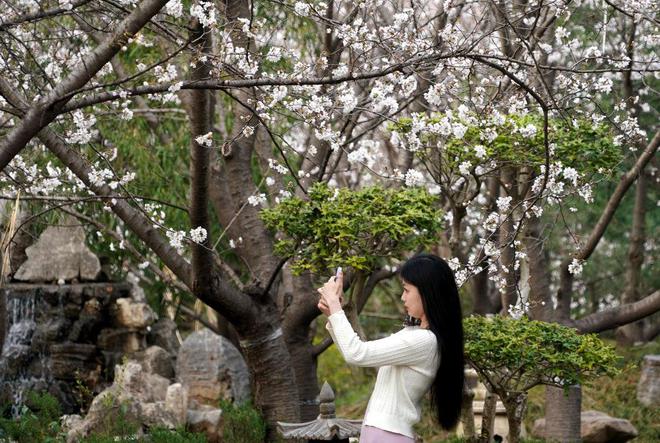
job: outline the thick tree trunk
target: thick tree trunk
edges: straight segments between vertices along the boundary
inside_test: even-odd
[[[282,330],[276,318],[277,314],[274,309],[270,309],[261,316],[260,320],[256,319],[249,331],[238,331],[241,338],[241,349],[251,373],[251,381],[255,405],[260,410],[268,424],[267,437],[268,442],[277,440],[276,421],[300,422],[297,382],[292,364],[291,356],[285,342]]]
[[[643,171],[637,180],[633,217],[628,254],[629,260],[626,275],[626,283],[622,298],[622,304],[632,303],[638,301],[640,297],[639,291],[641,276],[641,269],[644,255],[645,227],[647,180]],[[639,321],[622,326],[616,330],[616,334],[617,342],[622,345],[631,345],[643,339],[643,321]]]
[[[569,387],[568,395],[564,394],[563,388],[552,386],[546,386],[546,399],[545,403],[546,409],[545,415],[546,423],[545,439],[550,440],[557,440],[563,443],[581,442],[581,388],[579,384]]]
[[[509,443],[516,443],[520,442],[524,416],[526,411],[527,403],[527,393],[520,393],[518,394],[514,394],[502,398],[502,400],[506,410],[509,429],[508,437],[507,439]]]
[[[283,318],[283,329],[286,342],[289,351],[298,389],[298,399],[301,421],[309,421],[315,419],[319,413],[319,407],[317,399],[320,389],[317,377],[317,354],[312,344],[314,334],[311,325],[320,312],[316,306],[318,298],[310,275],[293,276],[289,269],[283,269],[283,281],[279,291],[278,302],[281,318]]]
[[[287,337],[287,346],[291,355],[291,363],[295,373],[299,399],[300,419],[302,422],[314,420],[319,415],[319,409],[318,396],[320,391],[317,373],[317,357],[314,352],[314,348],[309,341],[308,334],[303,334]]]
[[[660,289],[636,302],[606,309],[586,316],[577,320],[569,322],[569,326],[577,328],[581,333],[596,333],[611,329],[633,322],[654,314],[660,311]]]

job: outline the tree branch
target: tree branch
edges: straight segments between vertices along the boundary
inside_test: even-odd
[[[62,112],[62,108],[70,99],[72,93],[83,86],[93,78],[101,68],[119,52],[122,46],[151,20],[169,0],[144,0],[123,20],[118,25],[115,32],[93,51],[83,59],[78,68],[59,84],[44,98],[34,103],[27,109],[23,109],[25,115],[6,137],[0,141],[0,170],[4,170],[9,163],[28,143],[33,138]]]
[[[611,329],[636,321],[660,311],[660,289],[636,302],[625,304],[594,313],[572,322],[572,326],[576,328],[582,333],[596,333]]]
[[[648,163],[652,159],[660,144],[660,131],[657,131],[650,143],[648,144],[631,169],[622,176],[616,188],[610,197],[597,223],[583,247],[575,254],[574,258],[580,260],[584,260],[588,259],[595,249],[598,244],[625,194]],[[570,305],[572,296],[573,276],[569,271],[568,267],[574,257],[566,257],[563,261],[560,267],[560,279],[559,288],[557,294],[558,303],[556,320],[562,322],[566,322],[570,323]]]

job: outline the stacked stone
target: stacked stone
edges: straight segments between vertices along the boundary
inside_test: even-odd
[[[113,378],[109,371],[121,357],[120,349],[123,345],[109,346],[104,337],[115,328],[110,313],[118,300],[129,296],[130,284],[95,283],[54,285],[14,283],[5,285],[2,290],[9,307],[13,302],[18,303],[33,300],[32,315],[33,329],[31,337],[25,337],[25,345],[17,352],[13,352],[9,345],[4,347],[0,362],[3,369],[0,401],[11,403],[19,397],[17,390],[48,392],[58,399],[64,411],[71,412],[80,408],[79,394],[76,390],[76,384],[82,384],[93,393]]]

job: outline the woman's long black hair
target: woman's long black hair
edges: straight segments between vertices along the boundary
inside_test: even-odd
[[[430,329],[436,335],[440,357],[440,364],[431,387],[431,404],[437,416],[438,423],[446,430],[450,430],[457,424],[460,414],[463,397],[464,369],[464,347],[461,306],[454,274],[446,262],[439,257],[431,254],[419,254],[409,259],[400,270],[400,276],[404,281],[413,285],[418,289],[421,296],[424,310]]]

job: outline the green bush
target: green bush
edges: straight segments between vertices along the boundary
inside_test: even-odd
[[[61,408],[56,398],[47,393],[40,393],[29,391],[27,394],[27,401],[21,409],[19,418],[13,419],[3,417],[8,413],[8,407],[2,412],[3,416],[0,420],[0,439],[6,439],[20,443],[32,443],[36,442],[45,443],[57,442],[60,431],[59,418],[61,414]]]
[[[258,411],[250,403],[236,404],[226,400],[221,400],[219,405],[223,412],[223,435],[224,441],[235,443],[253,443],[264,442],[266,435],[266,423]]]
[[[499,396],[507,392],[525,392],[539,384],[553,385],[568,389],[569,385],[584,384],[602,375],[615,375],[619,372],[616,366],[618,358],[613,348],[605,344],[594,334],[580,334],[574,329],[557,324],[530,320],[526,316],[518,320],[497,315],[492,318],[474,316],[464,319],[465,339],[465,355],[467,360],[476,370],[484,382],[492,387]]]
[[[344,188],[333,189],[322,182],[311,186],[306,200],[296,197],[287,198],[273,208],[261,211],[261,217],[268,228],[283,235],[274,246],[278,255],[292,258],[291,269],[295,272],[324,272],[337,266],[351,267],[356,270],[370,271],[381,258],[398,257],[409,251],[436,243],[438,233],[442,227],[442,211],[436,208],[437,198],[421,188],[389,189],[374,186],[355,191]]]

